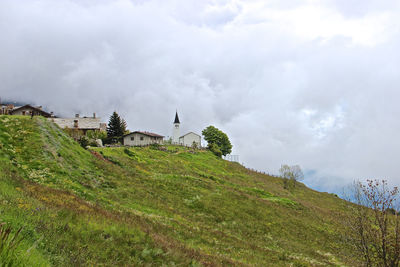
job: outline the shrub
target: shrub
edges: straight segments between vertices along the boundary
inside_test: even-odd
[[[107,132],[105,131],[96,131],[90,130],[86,132],[86,135],[88,138],[96,140],[97,139],[101,139],[102,141],[106,139],[107,137]]]
[[[84,148],[86,148],[89,144],[89,139],[85,136],[81,136],[78,141],[80,145]]]
[[[193,148],[191,149],[195,149],[194,150],[198,148],[198,145],[194,140],[191,147]]]
[[[80,138],[85,135],[84,134],[82,130],[77,130],[79,129],[65,127],[63,130],[72,138],[76,141],[80,139]]]
[[[125,154],[126,154],[130,157],[135,157],[136,155],[136,154],[127,148],[123,148],[125,149],[123,150]]]
[[[152,149],[159,150],[160,148],[160,144],[156,143],[152,143],[151,145],[150,143],[150,148]]]
[[[208,149],[218,157],[220,158],[222,157],[222,153],[220,149],[216,144],[212,143],[208,145]]]
[[[97,142],[95,141],[97,140],[91,139],[90,139],[88,143],[89,146],[94,147],[98,147],[99,146]]]

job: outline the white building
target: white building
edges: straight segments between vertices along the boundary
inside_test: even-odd
[[[173,126],[174,124],[173,128],[172,143],[175,144],[179,144],[180,132],[180,123],[179,118],[177,113],[176,111],[175,121],[174,119]]]
[[[135,131],[130,133],[123,136],[123,144],[127,146],[144,146],[157,143],[158,144],[162,144],[164,136],[159,135],[154,133],[148,132]]]
[[[184,146],[191,147],[195,144],[197,147],[201,147],[201,136],[195,133],[191,132],[188,133],[184,135],[179,138],[179,144]]]

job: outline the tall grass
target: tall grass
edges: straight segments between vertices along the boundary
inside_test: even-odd
[[[22,229],[23,228],[19,228],[15,233],[12,232],[12,228],[4,223],[0,223],[0,266],[21,266],[22,264],[17,254],[17,246],[21,243],[22,239],[19,235]]]

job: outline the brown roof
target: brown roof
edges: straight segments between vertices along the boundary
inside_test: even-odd
[[[137,133],[145,135],[152,137],[158,137],[163,138],[164,136],[149,132],[143,131],[135,131],[133,132],[132,132],[128,134],[127,134],[123,136],[127,136],[131,134]]]
[[[47,117],[51,117],[51,114],[40,109],[32,106],[30,105],[23,105],[25,106],[18,107],[14,109],[10,112],[11,114],[15,111],[19,110],[23,108],[31,108],[31,109],[36,111],[40,113],[42,116]]]

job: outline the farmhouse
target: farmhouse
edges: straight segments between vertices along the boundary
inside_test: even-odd
[[[54,116],[52,115],[54,114],[43,111],[42,106],[36,107],[29,105],[23,105],[25,106],[18,107],[8,110],[8,114],[11,115],[17,115],[36,116],[42,116],[47,118],[52,117]]]
[[[162,144],[164,136],[159,135],[154,133],[148,132],[135,131],[130,133],[123,136],[123,144],[127,146],[144,146],[152,144]]]
[[[10,104],[1,104],[0,107],[0,115],[9,115],[10,111],[12,111],[14,109],[14,105]]]
[[[78,114],[75,115],[75,118],[50,118],[49,120],[57,124],[60,128],[65,129],[63,128],[76,129],[82,131],[85,135],[88,130],[99,131],[105,131],[106,129],[106,123],[101,123],[101,122],[100,118],[96,117],[96,113],[93,113],[93,117],[82,117]]]
[[[180,137],[179,138],[179,144],[184,146],[191,147],[195,145],[195,146],[200,147],[201,145],[201,136],[195,133],[191,132],[188,133]]]

